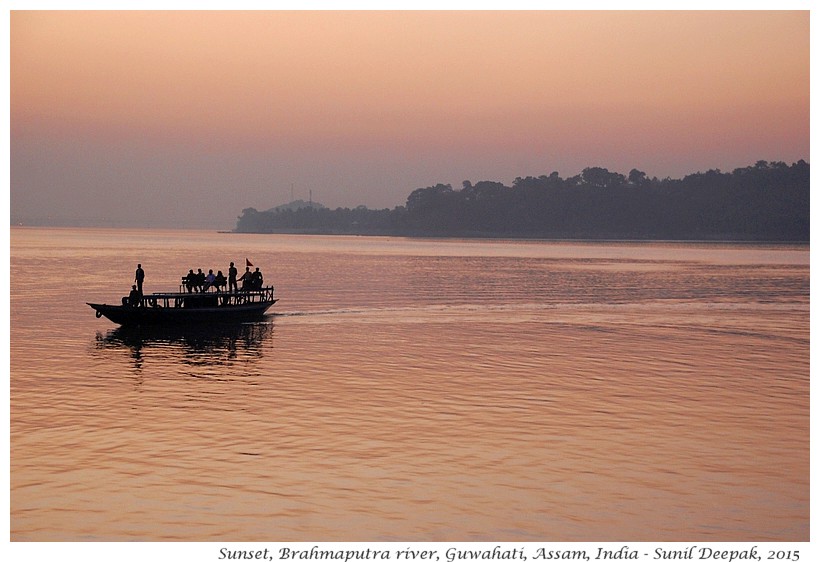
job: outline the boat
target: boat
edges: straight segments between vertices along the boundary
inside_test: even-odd
[[[104,317],[113,322],[123,326],[196,325],[250,321],[261,318],[270,307],[279,300],[274,297],[274,287],[268,286],[257,289],[242,290],[235,292],[174,292],[145,294],[133,299],[124,297],[119,305],[87,303],[96,313],[97,318]]]

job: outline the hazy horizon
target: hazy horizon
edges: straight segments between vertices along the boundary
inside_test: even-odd
[[[311,12],[289,11],[221,12],[98,12],[12,11],[10,17],[11,223],[232,229],[244,208],[268,209],[296,199],[312,199],[330,207],[392,208],[403,204],[412,190],[446,182],[458,189],[463,181],[499,181],[509,186],[516,177],[558,173],[566,178],[594,165],[625,174],[635,167],[650,176],[675,178],[710,169],[726,171],[764,161],[809,161],[809,11],[630,12],[472,12]]]

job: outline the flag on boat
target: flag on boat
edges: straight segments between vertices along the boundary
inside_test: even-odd
[[[250,260],[246,258],[246,266],[249,267],[253,267],[253,264],[249,261]]]

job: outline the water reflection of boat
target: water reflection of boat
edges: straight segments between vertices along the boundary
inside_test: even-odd
[[[177,349],[182,351],[187,355],[195,355],[203,359],[212,358],[232,358],[239,354],[250,356],[259,354],[264,340],[273,333],[273,323],[260,322],[256,323],[231,323],[208,326],[178,326],[174,325],[164,326],[121,326],[103,335],[97,334],[97,348],[129,348],[133,354],[141,355],[143,350],[149,348],[165,349],[168,355],[177,355],[171,351]]]
[[[190,325],[248,321],[261,317],[278,299],[274,298],[274,287],[264,287],[260,289],[235,292],[215,292],[193,293],[178,292],[141,295],[130,305],[126,296],[121,305],[86,303],[95,310],[98,318],[104,316],[113,322],[124,326],[173,325]]]

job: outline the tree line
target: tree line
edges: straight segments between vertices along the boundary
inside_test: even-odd
[[[408,197],[405,205],[389,209],[373,210],[366,207],[328,209],[313,207],[272,209],[265,212],[246,207],[238,218],[236,232],[276,233],[364,234],[415,236],[518,237],[566,239],[750,240],[755,241],[809,241],[809,164],[802,160],[792,164],[762,161],[728,172],[713,170],[691,174],[679,179],[649,177],[635,168],[625,175],[599,167],[588,167],[576,176],[563,178],[556,172],[536,177],[517,177],[510,186],[491,181],[465,182],[457,190],[447,183],[414,190]]]

